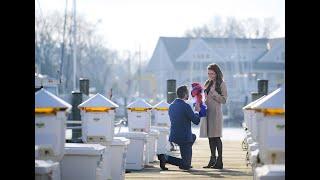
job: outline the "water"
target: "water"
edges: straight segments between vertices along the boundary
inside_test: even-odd
[[[240,141],[244,139],[245,135],[245,131],[241,128],[237,128],[225,127],[227,128],[223,128],[223,135],[222,140],[236,141]],[[195,135],[196,133],[197,138],[199,138],[199,127],[192,127],[192,131]],[[71,139],[72,135],[72,133],[71,129],[67,129],[66,132],[66,139]],[[128,127],[121,127],[120,132],[128,132]],[[119,127],[115,127],[114,132],[116,135],[119,131]],[[202,137],[201,139],[203,139]]]
[[[235,128],[227,127],[222,129],[224,130],[222,131],[223,135],[222,140],[239,141],[243,140],[245,136],[245,131],[241,128]],[[192,131],[195,135],[196,133],[197,138],[199,138],[199,127],[192,127]],[[128,132],[128,127],[121,127],[120,132]],[[119,127],[115,127],[115,134],[118,133],[119,129]]]
[[[245,137],[245,131],[241,128],[237,128],[225,127],[227,128],[223,128],[222,133],[222,140],[235,141],[242,141]],[[192,130],[193,133],[196,134],[197,138],[199,138],[200,128],[198,127],[193,127]],[[205,138],[200,138],[203,139],[207,139]]]

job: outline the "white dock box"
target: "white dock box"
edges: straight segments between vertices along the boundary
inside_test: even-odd
[[[252,122],[255,111],[252,108],[253,105],[259,101],[264,97],[265,97],[265,95],[261,97],[256,100],[251,102],[242,108],[244,115],[244,122],[246,125],[248,129],[248,132],[252,133]]]
[[[65,137],[67,113],[71,108],[72,106],[50,92],[44,89],[41,89],[35,93],[35,143],[38,147],[38,152],[39,158],[44,160],[49,159],[55,161],[59,161],[62,159],[64,152]]]
[[[147,133],[143,132],[121,132],[117,134],[114,135],[117,137],[124,137],[130,140],[130,145],[129,143],[128,148],[126,162],[126,169],[133,170],[140,170],[144,168],[146,156],[147,156],[147,150],[146,146],[148,135]]]
[[[154,162],[156,159],[157,150],[158,142],[159,137],[160,133],[158,130],[152,129],[151,129],[148,135],[149,135],[150,139],[148,143],[146,144],[149,145],[148,150],[148,156],[149,156],[148,158],[149,162]]]
[[[151,112],[152,106],[142,99],[139,99],[131,103],[127,106],[128,110],[128,123],[129,131],[140,132],[147,132],[147,134],[150,130],[151,124]]]
[[[103,179],[111,179],[111,165],[112,167],[111,158],[111,144],[113,140],[114,134],[114,127],[115,109],[119,106],[110,100],[98,93],[91,97],[79,105],[78,107],[81,111],[82,119],[82,139],[85,143],[94,144],[98,143],[106,147],[105,151],[103,155],[103,160],[101,164],[101,171]]]
[[[252,113],[251,122],[251,127],[252,137],[255,142],[258,142],[259,134],[260,128],[261,130],[262,114],[255,111],[254,112],[250,112]]]
[[[169,126],[171,125],[169,116],[168,112],[170,104],[169,104],[164,100],[160,102],[153,107],[154,108],[155,116],[155,126],[171,127]]]
[[[102,161],[100,162],[101,172],[100,174],[102,179],[111,179],[111,167],[113,166],[113,162],[111,160],[112,155],[111,152],[111,145],[112,141],[109,141],[105,142],[89,142],[86,144],[97,144],[101,145],[105,147],[104,152],[102,156]]]
[[[256,168],[254,172],[254,180],[285,180],[285,165],[283,164],[275,165],[266,165],[259,167]]]
[[[168,127],[164,127],[152,126],[152,129],[158,130],[159,132],[159,137],[157,143],[157,151],[156,149],[157,154],[166,154],[168,152],[170,145],[168,140],[169,138],[169,133],[170,131]]]
[[[103,160],[103,154],[105,150],[105,146],[98,144],[91,144],[71,143],[65,143],[65,154],[61,162],[61,180],[94,180],[102,178],[101,167],[101,163]]]
[[[259,156],[262,162],[266,164],[285,164],[285,108],[284,110],[285,102],[285,92],[284,88],[279,88],[268,95],[260,101],[251,107],[262,117],[260,121],[258,135],[259,147],[260,153],[259,151]]]
[[[122,137],[114,137],[114,138],[111,144],[111,156],[112,154],[111,160],[112,164],[111,169],[111,174],[112,180],[124,180],[125,178],[126,162],[128,146],[130,144],[130,140],[126,138]]]
[[[100,163],[101,171],[101,175],[102,179],[111,179],[111,169],[113,165],[113,162],[111,160],[112,156],[111,151],[111,145],[112,141],[109,141],[105,142],[96,142],[96,143],[90,142],[87,144],[97,144],[97,143],[101,145],[105,147],[104,154],[103,152],[102,158],[102,162]]]
[[[80,104],[77,108],[81,109],[82,125],[82,138],[84,142],[104,142],[113,140],[114,130],[115,108],[119,107],[119,106],[100,94],[99,93]]]
[[[60,167],[58,162],[54,162],[50,160],[35,160],[35,180],[60,180],[61,178],[60,171]]]

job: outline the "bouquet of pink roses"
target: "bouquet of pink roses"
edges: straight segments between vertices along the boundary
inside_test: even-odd
[[[190,85],[192,85],[191,96],[195,98],[195,101],[194,106],[196,102],[198,104],[200,105],[200,109],[199,116],[201,117],[205,117],[206,115],[206,107],[203,102],[202,100],[202,96],[203,88],[200,83],[196,82],[195,82]]]

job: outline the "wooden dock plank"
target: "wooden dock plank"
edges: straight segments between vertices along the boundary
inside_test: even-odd
[[[246,152],[241,149],[241,141],[224,141],[222,138],[223,144],[223,157],[224,169],[220,170],[214,169],[205,169],[201,167],[204,166],[208,163],[210,152],[208,141],[206,138],[198,138],[195,143],[193,147],[193,151],[192,164],[194,170],[190,171],[181,171],[178,167],[168,164],[165,166],[169,168],[169,171],[161,171],[159,165],[159,161],[154,162],[149,164],[152,166],[139,171],[131,171],[130,173],[126,173],[125,178],[126,179],[134,180],[139,179],[150,179],[154,180],[161,179],[161,180],[165,179],[169,180],[173,179],[183,179],[188,180],[201,179],[205,180],[206,179],[219,178],[230,179],[249,180],[253,179],[252,174],[252,170],[250,166],[248,168],[246,165],[245,158]],[[179,156],[179,152],[177,151],[172,153]]]

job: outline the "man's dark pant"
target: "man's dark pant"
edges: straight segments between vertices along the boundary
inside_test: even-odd
[[[180,151],[180,152],[182,159],[167,155],[165,155],[166,161],[166,163],[168,163],[172,165],[179,166],[180,169],[188,169],[191,167],[192,151],[192,146],[194,143],[196,139],[196,135],[194,134],[192,134],[193,141],[192,142],[182,143],[176,143],[179,145]]]

